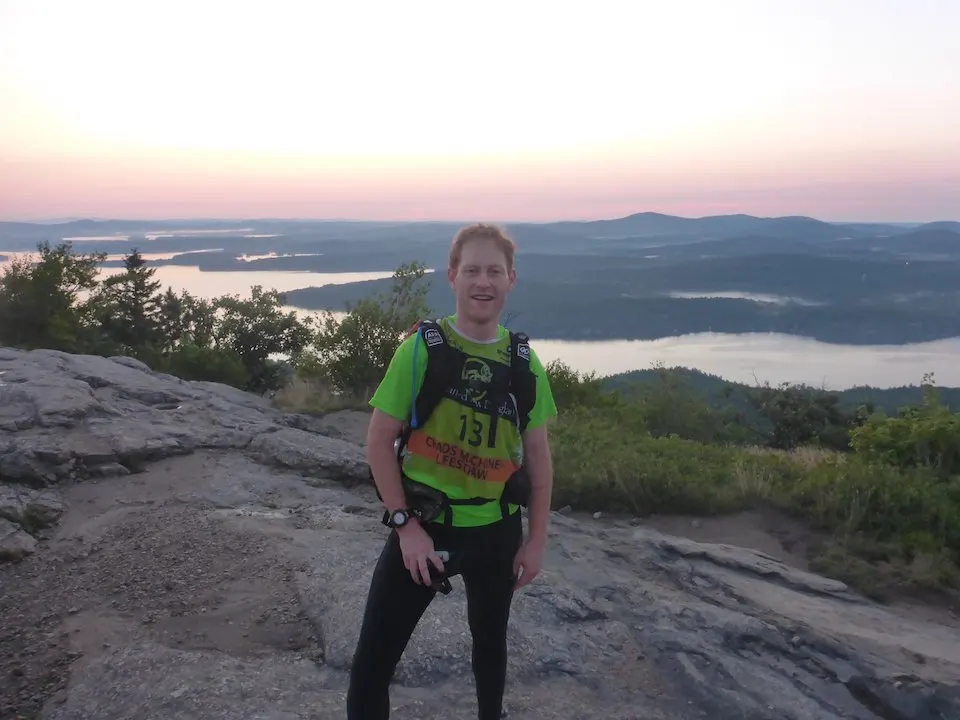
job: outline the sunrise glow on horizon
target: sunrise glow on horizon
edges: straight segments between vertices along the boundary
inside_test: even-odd
[[[496,0],[479,6],[427,0],[278,1],[257,4],[214,0],[87,0],[0,0],[0,219],[253,217],[548,220],[614,217],[647,210],[692,216],[741,212],[759,215],[810,215],[827,220],[925,221],[960,218],[960,4],[950,0],[781,0],[710,0],[557,2]]]

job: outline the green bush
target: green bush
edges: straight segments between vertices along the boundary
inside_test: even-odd
[[[185,380],[196,380],[222,383],[239,388],[246,388],[251,380],[240,354],[230,348],[204,347],[189,343],[185,343],[178,346],[164,356],[155,364],[153,369],[170,374]]]
[[[960,474],[960,414],[951,413],[947,408],[934,404],[928,404],[921,408],[903,409],[899,417],[873,416],[861,427],[851,433],[851,446],[864,457],[896,467],[907,468],[930,467],[942,478]]]
[[[606,408],[620,407],[622,399],[618,392],[606,390],[601,379],[594,373],[581,373],[559,360],[554,360],[544,366],[557,407],[562,410],[579,407]]]
[[[872,417],[851,430],[853,453],[803,447],[785,451],[747,446],[738,419],[711,409],[668,381],[604,393],[593,376],[582,376],[557,363],[550,368],[551,378],[557,378],[559,417],[551,431],[554,460],[554,506],[641,516],[657,513],[712,515],[770,506],[804,521],[826,538],[810,557],[812,569],[844,580],[878,598],[884,589],[909,587],[949,591],[960,587],[960,482],[955,461],[960,436],[960,417],[929,401],[922,409],[905,409],[898,418]]]
[[[794,485],[786,489],[789,505],[818,527],[837,532],[845,536],[856,535],[866,536],[882,542],[896,540],[906,553],[931,552],[944,548],[960,549],[960,480],[940,481],[934,473],[926,469],[902,470],[886,465],[879,465],[860,458],[852,458],[847,461],[826,461],[807,470]]]
[[[706,444],[677,437],[652,437],[647,430],[643,414],[635,408],[597,409],[577,407],[562,414],[552,431],[555,483],[554,497],[556,506],[570,505],[579,509],[640,515],[669,512],[678,513],[717,514],[749,507],[771,495],[772,490],[791,466],[776,457],[746,452],[733,447]]]

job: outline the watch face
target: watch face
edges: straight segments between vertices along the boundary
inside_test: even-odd
[[[403,525],[406,520],[406,514],[401,510],[395,512],[392,519],[394,524],[398,526]]]

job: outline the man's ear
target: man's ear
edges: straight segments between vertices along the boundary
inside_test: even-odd
[[[449,285],[450,285],[452,289],[457,276],[457,272],[456,268],[452,267],[448,267],[447,272],[447,276]]]
[[[508,272],[508,276],[510,281],[509,289],[511,290],[515,288],[516,282],[517,277],[515,268],[511,268]]]

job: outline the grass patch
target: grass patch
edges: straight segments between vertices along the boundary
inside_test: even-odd
[[[646,434],[639,420],[631,417],[628,412],[576,408],[562,414],[551,431],[555,473],[554,503],[558,506],[569,505],[576,509],[636,514],[671,513],[714,515],[753,507],[770,496],[776,481],[786,466],[786,460],[775,456],[744,452],[734,447],[710,445],[675,437],[656,438]]]
[[[339,410],[367,410],[369,398],[354,394],[334,392],[323,382],[295,376],[273,395],[273,404],[284,411],[314,415],[320,415]]]
[[[835,540],[828,541],[810,560],[810,570],[842,581],[871,598],[883,602],[904,597],[914,597],[918,599],[947,600],[952,603],[960,603],[960,570],[950,552],[943,550],[930,552],[906,553],[901,545],[895,542],[881,543],[860,537]]]

